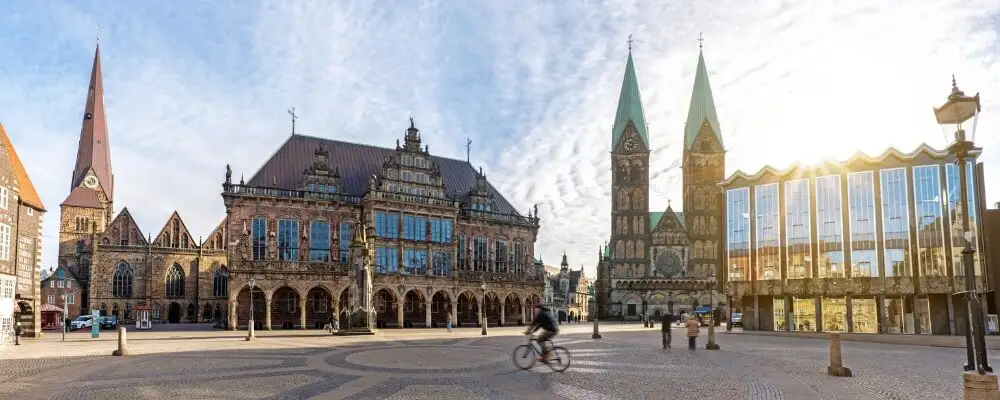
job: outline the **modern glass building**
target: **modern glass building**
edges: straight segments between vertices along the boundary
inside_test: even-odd
[[[980,249],[978,229],[982,205],[980,191],[981,173],[975,159],[968,162],[969,208],[960,205],[959,171],[952,155],[923,145],[909,154],[890,149],[876,158],[860,153],[845,162],[825,162],[815,166],[795,165],[783,171],[766,166],[752,176],[739,171],[720,184],[725,194],[725,254],[727,269],[725,290],[735,308],[743,312],[744,329],[787,331],[838,331],[864,333],[915,333],[952,334],[965,333],[965,297],[953,294],[966,290],[961,254],[964,244],[961,214],[969,209],[975,246]],[[980,291],[987,288],[979,252],[974,267]]]

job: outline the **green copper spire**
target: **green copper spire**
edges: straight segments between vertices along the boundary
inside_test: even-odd
[[[721,147],[723,142],[717,114],[704,57],[699,44],[699,56],[691,99],[688,115],[685,126],[685,149],[690,149],[702,127],[703,123],[707,120]]]
[[[633,123],[637,131],[647,148],[649,148],[649,143],[647,133],[647,129],[644,112],[630,48],[628,57],[621,90],[616,116],[613,128],[612,150],[616,147],[630,119]]]

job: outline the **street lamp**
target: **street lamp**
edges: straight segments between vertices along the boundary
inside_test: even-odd
[[[482,297],[480,309],[481,311],[481,327],[482,325],[481,335],[488,335],[487,330],[486,305],[486,284],[484,278],[480,286]]]
[[[249,309],[248,332],[246,339],[246,341],[251,341],[255,338],[254,331],[254,310],[253,293],[255,286],[255,279],[252,278],[249,282]]]
[[[706,346],[706,349],[711,350],[716,350],[720,349],[719,345],[715,341],[715,307],[714,295],[716,278],[714,273],[709,273],[708,276],[711,282],[709,286],[710,296],[710,313],[711,317],[708,329],[708,338]]]
[[[66,336],[66,331],[68,327],[66,326],[67,312],[68,307],[67,304],[67,293],[61,294],[61,298],[63,302],[63,310],[60,316],[61,320],[60,321],[60,325],[62,332],[62,341],[65,342]]]
[[[960,192],[961,221],[964,232],[964,247],[962,251],[962,263],[965,275],[968,322],[966,331],[967,363],[963,368],[967,371],[976,370],[981,374],[993,371],[989,364],[985,345],[984,324],[980,300],[976,288],[973,259],[975,251],[971,242],[974,234],[970,224],[966,160],[973,150],[980,150],[974,146],[974,141],[979,113],[981,109],[979,94],[967,97],[964,92],[958,89],[954,76],[952,76],[952,89],[945,104],[939,108],[934,108],[935,117],[942,129],[954,130],[954,141],[947,150],[954,155],[958,164]],[[969,119],[973,119],[971,137],[967,139],[966,132],[961,125]]]
[[[651,292],[647,290],[644,294],[643,303],[642,317],[644,325],[644,327],[649,327],[648,310],[647,306],[649,298]]]

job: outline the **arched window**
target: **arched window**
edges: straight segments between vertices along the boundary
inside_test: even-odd
[[[166,296],[175,298],[184,296],[184,272],[179,264],[174,264],[174,265],[167,275],[165,284],[166,292]]]
[[[224,267],[216,270],[214,274],[213,281],[213,296],[218,298],[227,297],[228,289],[228,275]]]
[[[113,274],[112,291],[112,295],[117,298],[131,298],[133,294],[133,276],[132,269],[128,263],[122,261],[117,266]]]
[[[115,316],[116,318],[119,317],[119,307],[117,303],[113,303],[111,313],[111,315]]]

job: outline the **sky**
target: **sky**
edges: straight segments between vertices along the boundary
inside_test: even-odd
[[[392,147],[402,136],[412,114],[433,154],[463,159],[467,138],[472,140],[471,159],[520,211],[538,202],[542,227],[534,249],[548,264],[557,264],[564,250],[573,269],[582,267],[594,277],[599,248],[610,232],[610,136],[631,33],[634,58],[652,144],[650,208],[682,207],[679,160],[701,33],[727,153],[727,177],[739,169],[752,174],[767,164],[782,169],[793,163],[847,158],[859,150],[876,156],[892,145],[908,153],[922,143],[943,149],[947,142],[931,111],[946,100],[953,73],[963,91],[982,93],[983,109],[976,140],[984,149],[989,204],[1000,200],[998,157],[1000,118],[1000,2],[993,0],[916,0],[907,2],[730,0],[710,1],[551,1],[547,0],[465,1],[212,1],[133,2],[8,0],[0,19],[0,116],[46,206],[43,266],[56,264],[59,204],[68,195],[98,25],[116,192],[116,212],[126,206],[144,231],[155,236],[176,209],[194,236],[207,236],[225,215],[220,191],[226,164],[248,179],[291,133],[288,109],[295,106],[300,134]]]

